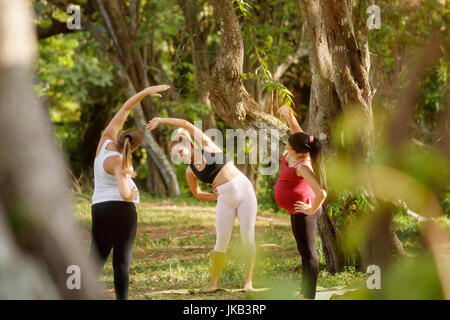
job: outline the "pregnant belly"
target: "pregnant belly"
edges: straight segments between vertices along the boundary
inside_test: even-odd
[[[301,201],[306,203],[310,199],[312,205],[314,201],[315,196],[310,187],[306,188],[300,185],[293,185],[282,181],[278,181],[275,188],[275,200],[278,205],[289,212],[295,214],[295,206],[296,201]]]

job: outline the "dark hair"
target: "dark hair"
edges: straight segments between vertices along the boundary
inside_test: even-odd
[[[309,153],[313,163],[313,168],[314,172],[320,183],[321,187],[327,191],[327,187],[326,176],[324,167],[323,163],[322,150],[322,145],[317,137],[303,133],[299,132],[293,134],[288,137],[288,141],[293,150],[297,153]]]

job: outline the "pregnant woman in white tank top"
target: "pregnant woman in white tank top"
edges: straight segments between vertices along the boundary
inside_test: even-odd
[[[118,134],[131,110],[136,106],[147,96],[161,97],[160,93],[170,88],[166,84],[147,88],[127,100],[108,125],[104,131],[98,145],[94,166],[94,176],[95,184],[92,202],[92,231],[91,254],[92,258],[97,258],[99,262],[99,276],[112,249],[113,252],[114,286],[117,299],[128,299],[129,270],[136,233],[137,223],[137,215],[135,203],[139,203],[139,193],[135,184],[132,179],[135,175],[132,164],[132,152],[143,142],[144,134],[138,130],[134,129],[125,130],[118,138]]]

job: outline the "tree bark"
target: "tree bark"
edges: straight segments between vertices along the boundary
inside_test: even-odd
[[[207,16],[199,19],[199,13],[202,11],[197,0],[177,0],[177,1],[183,12],[184,17],[187,30],[191,39],[190,38],[191,55],[194,66],[194,83],[198,102],[208,107],[208,110],[203,114],[202,114],[203,128],[215,128],[217,127],[215,119],[210,109],[211,105],[209,98],[209,92],[208,87],[209,77],[208,58],[207,53],[208,51],[207,38],[212,28],[211,24]]]
[[[131,31],[125,20],[125,14],[118,0],[113,0],[106,2],[102,0],[96,0],[103,18],[108,26],[108,30],[112,38],[116,43],[117,52],[122,65],[126,71],[127,76],[122,78],[128,83],[128,88],[133,92],[137,92],[149,86],[150,84],[145,63],[140,50],[135,50],[135,42],[133,41],[136,37]],[[147,161],[153,161],[164,181],[165,189],[165,193],[170,196],[179,195],[179,186],[175,171],[164,150],[157,142],[151,133],[145,127],[146,123],[156,112],[149,99],[144,99],[141,103],[142,110],[136,108],[134,114],[137,127],[145,133],[145,138],[144,143],[149,156]]]
[[[318,2],[305,0],[300,2],[301,13],[305,22],[305,31],[308,44],[309,58],[312,77],[310,103],[306,121],[308,126],[306,130],[311,134],[318,137],[328,137],[321,140],[325,151],[330,147],[329,138],[333,129],[333,125],[341,109],[339,99],[334,85],[332,73],[332,63],[325,25],[323,14],[321,10],[322,3]],[[322,245],[327,265],[327,270],[332,273],[342,271],[344,266],[344,258],[339,250],[336,234],[335,226],[325,210],[318,222],[319,233],[322,240]]]
[[[148,172],[147,174],[158,174],[163,180],[168,192],[164,192],[170,196],[180,195],[180,191],[178,182],[175,171],[164,150],[157,142],[151,133],[146,128],[147,123],[142,113],[141,108],[136,108],[134,112],[135,116],[135,121],[137,128],[145,133],[144,141],[147,147],[146,148],[148,155],[154,163],[154,165],[158,168],[159,172],[157,173]],[[136,94],[136,91],[130,82],[129,84],[129,89],[132,94]],[[161,189],[158,190],[152,189],[159,194],[163,193]],[[154,187],[161,187],[161,184],[155,184]]]
[[[135,43],[133,40],[136,36],[132,32],[125,21],[125,14],[118,0],[113,0],[106,2],[101,0],[97,0],[98,6],[108,28],[109,34],[116,44],[117,53],[122,65],[126,71],[127,76],[125,80],[132,92],[137,92],[150,85],[145,62],[139,50],[135,50]],[[170,162],[163,148],[161,148],[151,133],[146,130],[145,125],[148,120],[156,114],[155,109],[150,100],[146,99],[141,102],[142,110],[136,109],[134,113],[136,125],[141,130],[145,132],[145,138],[144,143],[149,156],[147,161],[152,161],[159,172],[164,181],[165,193],[168,195],[179,195],[179,190],[178,181],[173,166]],[[149,191],[154,191],[157,189],[151,189],[154,185],[149,187]]]
[[[103,88],[95,87],[89,94],[91,98],[94,93],[96,97],[105,97],[101,99],[93,98],[94,103],[86,102],[86,106],[83,106],[80,121],[85,127],[82,134],[81,150],[85,151],[80,155],[82,158],[82,172],[87,168],[92,168],[95,158],[97,146],[103,130],[106,126],[113,115],[111,108],[105,108],[105,105],[111,106],[116,105],[120,102],[119,96],[120,90],[119,85],[115,83],[112,92]],[[78,175],[82,173],[74,170],[74,174]]]
[[[355,35],[352,13],[353,7],[353,0],[336,0],[324,1],[300,0],[300,7],[305,23],[312,77],[312,82],[310,104],[308,112],[308,132],[320,138],[325,150],[332,153],[335,146],[331,146],[330,139],[338,116],[342,113],[347,117],[358,116],[365,125],[358,128],[356,143],[351,148],[351,157],[365,161],[371,159],[373,140],[372,98],[376,91],[371,88],[369,81],[370,62],[368,50],[367,36],[368,32],[366,25],[363,30],[358,30],[358,39]],[[345,259],[338,251],[336,235],[331,219],[326,214],[319,220],[319,230],[322,240],[328,268],[330,272],[342,270]],[[395,233],[390,232],[391,240],[398,244]],[[379,234],[375,230],[374,239]]]
[[[67,191],[67,178],[64,173],[63,160],[54,143],[49,121],[34,94],[32,76],[37,43],[32,23],[33,19],[28,3],[23,0],[0,0],[0,135],[4,137],[0,151],[0,183],[5,187],[0,189],[0,276],[1,280],[0,293],[1,298],[76,298],[87,299],[100,297],[98,284],[93,266],[81,241],[82,237],[71,215]],[[81,290],[69,290],[66,282],[68,277],[66,271],[69,265],[78,265],[81,271]]]
[[[245,89],[241,75],[243,70],[244,46],[239,22],[231,2],[232,1],[212,0],[210,2],[213,8],[214,15],[221,31],[221,45],[215,59],[210,65],[210,80],[209,84],[210,98],[214,112],[232,128],[253,129],[276,130],[280,135],[280,141],[285,140],[288,128],[278,119],[265,113]],[[282,141],[279,145],[281,149],[284,145]]]
[[[131,1],[128,8],[120,0],[90,0],[85,3],[78,3],[86,11],[81,15],[82,25],[99,43],[113,62],[124,69],[118,72],[120,79],[133,92],[137,92],[155,83],[155,78],[147,71],[146,58],[142,53],[146,50],[137,50],[137,34],[139,30],[139,17],[140,1]],[[163,149],[158,143],[157,139],[145,129],[145,123],[157,114],[156,105],[149,99],[144,99],[141,103],[140,110],[135,110],[134,114],[136,123],[139,129],[145,132],[144,144],[149,155],[148,160],[153,162],[164,182],[162,191],[167,195],[179,195],[179,187],[174,168]],[[67,4],[61,0],[49,0],[56,6],[65,11]],[[104,29],[97,27],[98,22],[94,12],[99,12],[104,24]],[[149,185],[149,191],[154,191],[153,185]],[[127,18],[131,20],[127,24]]]

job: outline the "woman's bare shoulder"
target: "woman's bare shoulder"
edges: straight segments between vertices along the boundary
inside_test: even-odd
[[[99,141],[96,152],[96,155],[97,157],[100,152],[102,147],[107,140],[111,140],[113,143],[113,139],[110,137],[106,135],[102,135]],[[110,151],[114,151],[116,150],[112,150]],[[108,150],[110,150],[109,148]]]
[[[300,177],[307,175],[309,173],[315,174],[314,173],[311,163],[308,161],[304,161],[300,163],[295,167],[296,171],[295,169],[296,174]]]

